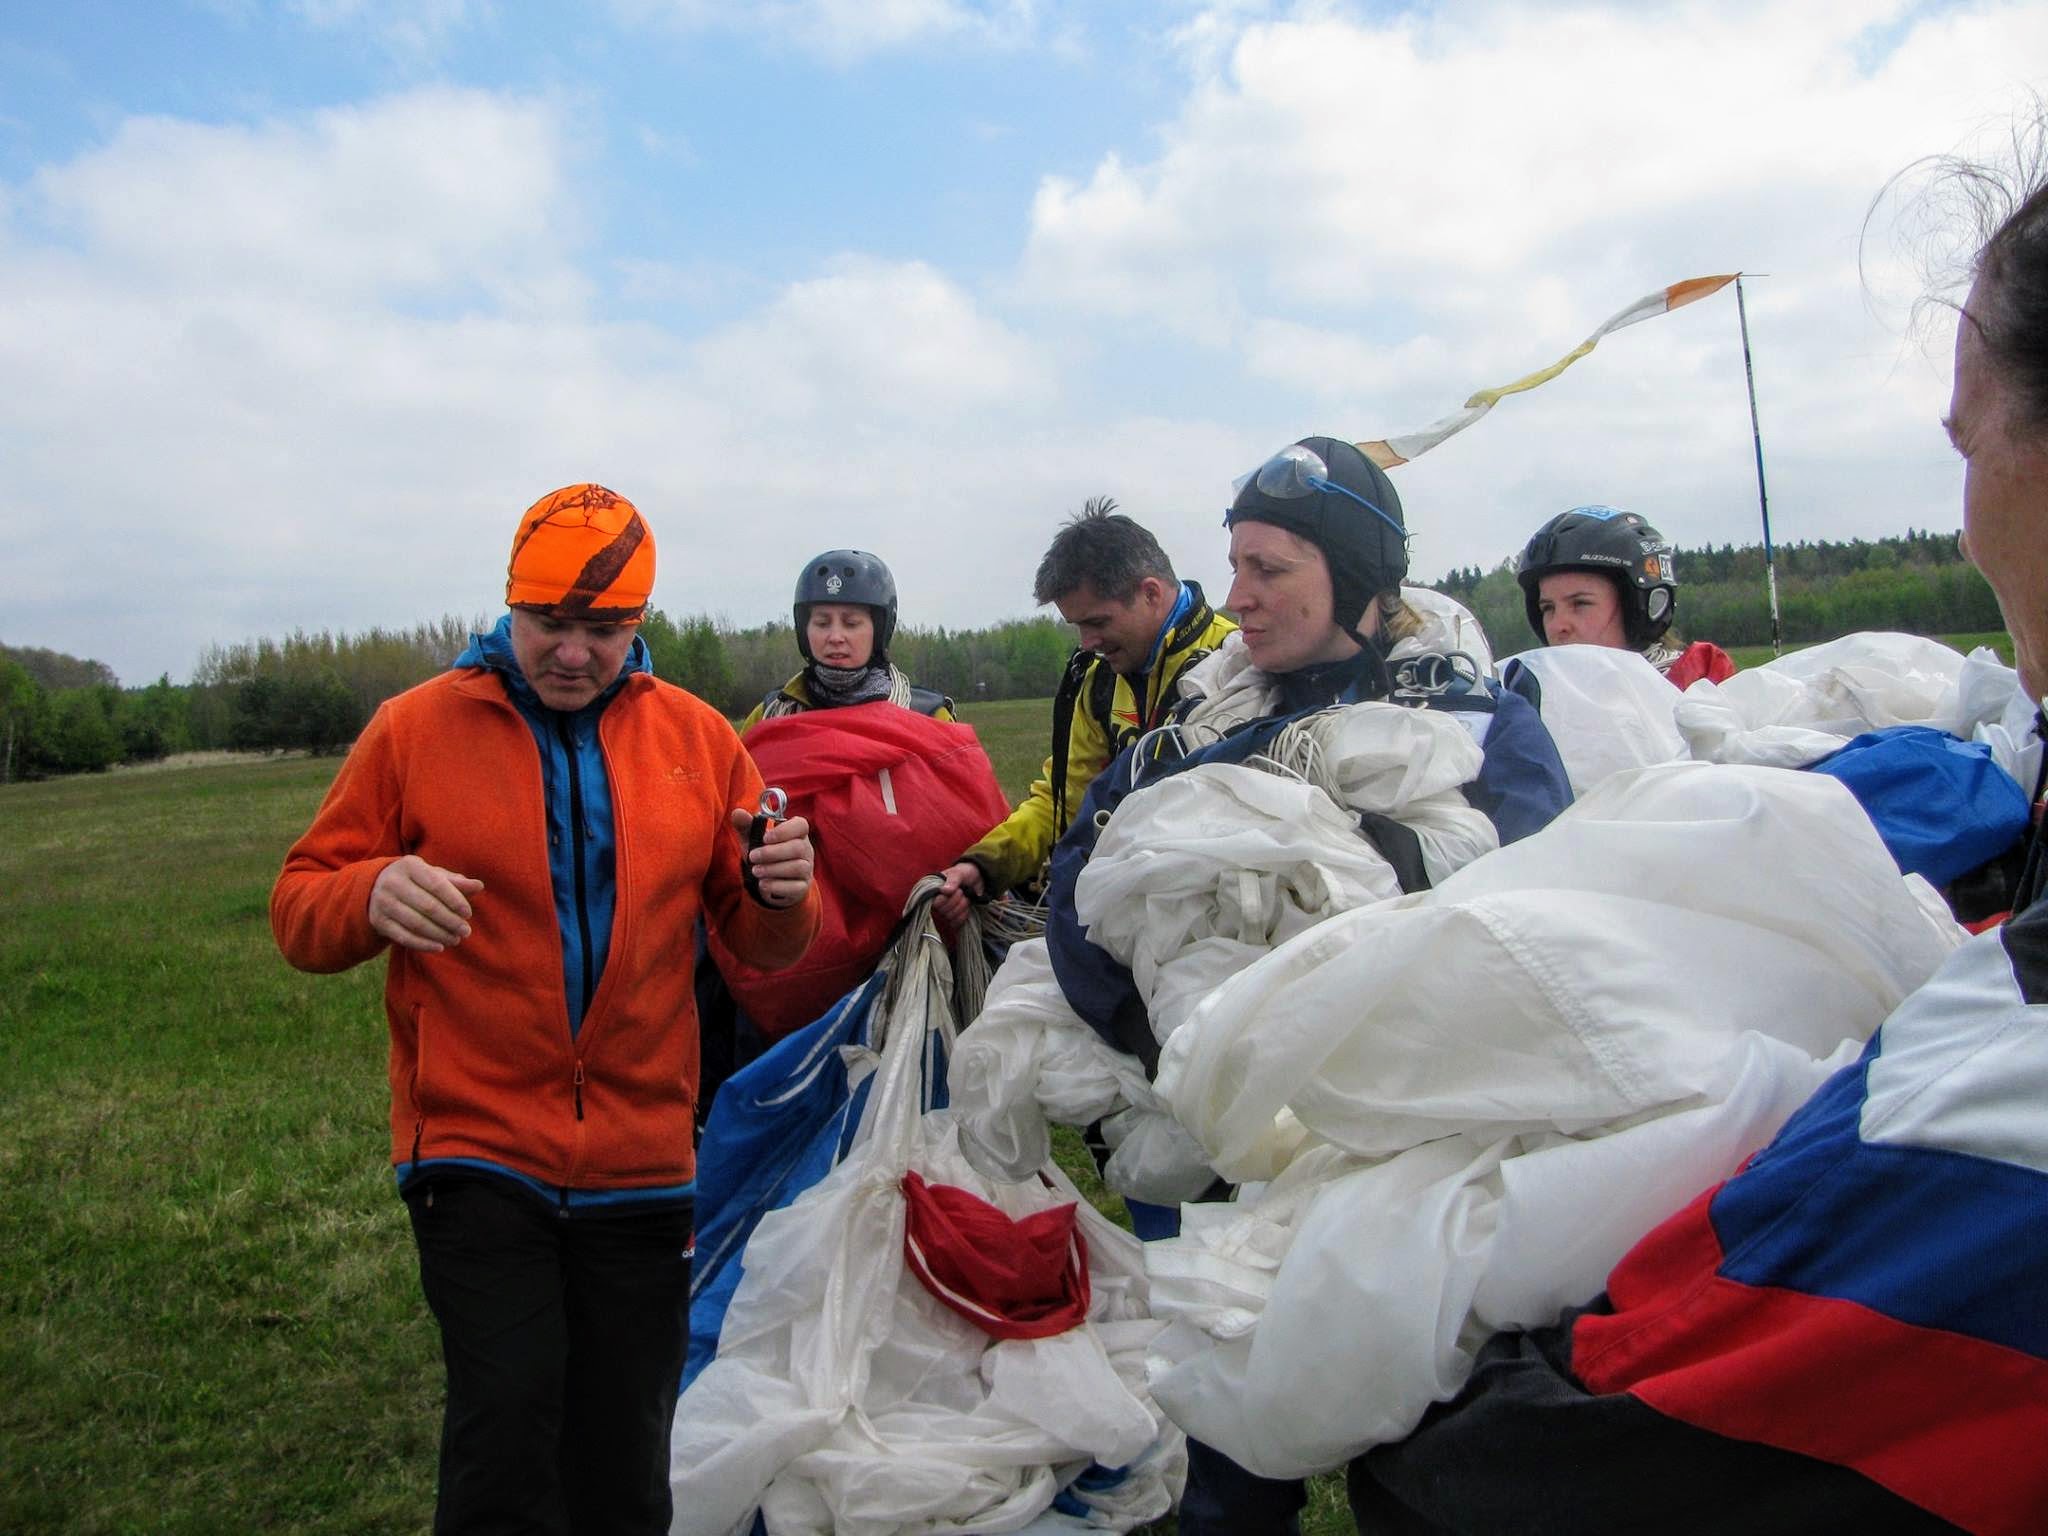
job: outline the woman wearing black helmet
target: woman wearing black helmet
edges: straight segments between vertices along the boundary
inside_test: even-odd
[[[807,562],[797,578],[792,615],[804,668],[753,710],[740,726],[742,735],[760,720],[808,711],[884,700],[943,721],[955,720],[950,698],[915,686],[902,671],[889,663],[887,652],[896,627],[898,602],[894,578],[883,560],[862,550],[830,550]]]
[[[1721,682],[1738,670],[1723,649],[1704,641],[1681,647],[1669,643],[1677,588],[1671,544],[1640,515],[1601,505],[1586,505],[1556,515],[1535,532],[1519,558],[1517,570],[1531,628],[1545,645],[1590,644],[1638,651],[1680,690],[1701,678]]]
[[[1241,480],[1225,516],[1233,575],[1228,604],[1241,628],[1180,678],[1175,730],[1156,733],[1130,748],[1098,777],[1052,861],[1048,928],[1050,961],[1067,1004],[1108,1040],[1153,1071],[1160,1043],[1135,979],[1079,923],[1074,894],[1099,828],[1143,770],[1163,777],[1203,758],[1221,764],[1290,721],[1344,706],[1380,710],[1396,704],[1448,715],[1481,746],[1482,765],[1461,792],[1505,844],[1536,832],[1571,801],[1566,771],[1535,708],[1480,673],[1478,662],[1455,644],[1472,617],[1452,601],[1402,584],[1408,565],[1406,518],[1395,485],[1355,444],[1318,434],[1283,448]],[[1177,1524],[1182,1536],[1298,1533],[1307,1492],[1301,1479],[1261,1477],[1191,1434],[1187,1478]],[[1388,860],[1404,890],[1421,890],[1429,882],[1416,834],[1383,815],[1361,820],[1358,834]],[[1180,1210],[1135,1201],[1132,1209],[1155,1233],[1174,1230]],[[1200,1201],[1213,1201],[1227,1188],[1220,1176]]]

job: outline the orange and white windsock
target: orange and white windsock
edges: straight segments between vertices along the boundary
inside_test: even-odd
[[[1410,461],[1479,420],[1504,396],[1526,391],[1551,380],[1594,349],[1599,341],[1613,331],[1664,314],[1713,294],[1735,279],[1736,273],[1683,280],[1641,298],[1604,322],[1584,341],[1557,362],[1506,385],[1473,393],[1462,409],[1410,433],[1355,445],[1376,464],[1386,470]]]

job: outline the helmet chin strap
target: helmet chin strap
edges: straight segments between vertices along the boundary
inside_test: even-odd
[[[1364,656],[1368,658],[1371,672],[1377,687],[1376,697],[1390,697],[1395,687],[1388,659],[1391,647],[1384,641],[1385,631],[1383,627],[1362,634],[1356,625],[1337,624],[1337,628],[1357,645]]]

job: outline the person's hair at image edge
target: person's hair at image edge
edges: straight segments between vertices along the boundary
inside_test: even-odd
[[[2048,98],[2030,92],[2012,119],[2006,151],[1994,158],[1955,153],[1925,157],[1900,171],[1880,190],[1865,218],[1864,245],[1880,221],[1919,271],[1924,289],[1913,310],[1917,324],[1931,307],[1958,307],[1971,284],[1981,283],[1978,309],[1959,323],[1976,325],[1987,356],[2012,393],[2024,425],[2048,432]],[[1870,287],[1868,260],[1864,260],[1865,286]]]
[[[1082,509],[1062,525],[1037,569],[1033,589],[1035,601],[1042,605],[1064,599],[1086,583],[1100,598],[1127,603],[1145,578],[1154,576],[1170,587],[1178,584],[1171,563],[1153,534],[1117,510],[1113,497],[1090,497]]]

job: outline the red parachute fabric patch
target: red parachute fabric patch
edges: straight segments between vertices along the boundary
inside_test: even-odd
[[[1688,645],[1664,675],[1671,684],[1682,691],[1696,681],[1704,679],[1717,683],[1725,682],[1739,670],[1725,651],[1709,642],[1695,641]]]
[[[904,1248],[908,1266],[937,1300],[996,1339],[1039,1339],[1065,1332],[1085,1320],[1091,1296],[1086,1244],[1073,1202],[1016,1219],[968,1191],[952,1185],[929,1185],[913,1170],[905,1174],[902,1186],[907,1208]]]
[[[734,997],[766,1037],[777,1039],[815,1021],[870,975],[900,921],[904,903],[919,878],[949,865],[1010,812],[992,767],[971,726],[941,722],[884,701],[763,720],[743,740],[766,785],[786,790],[790,815],[806,817],[816,854],[815,879],[823,901],[821,929],[803,958],[783,971],[763,971],[742,963],[710,932],[710,950]]]

